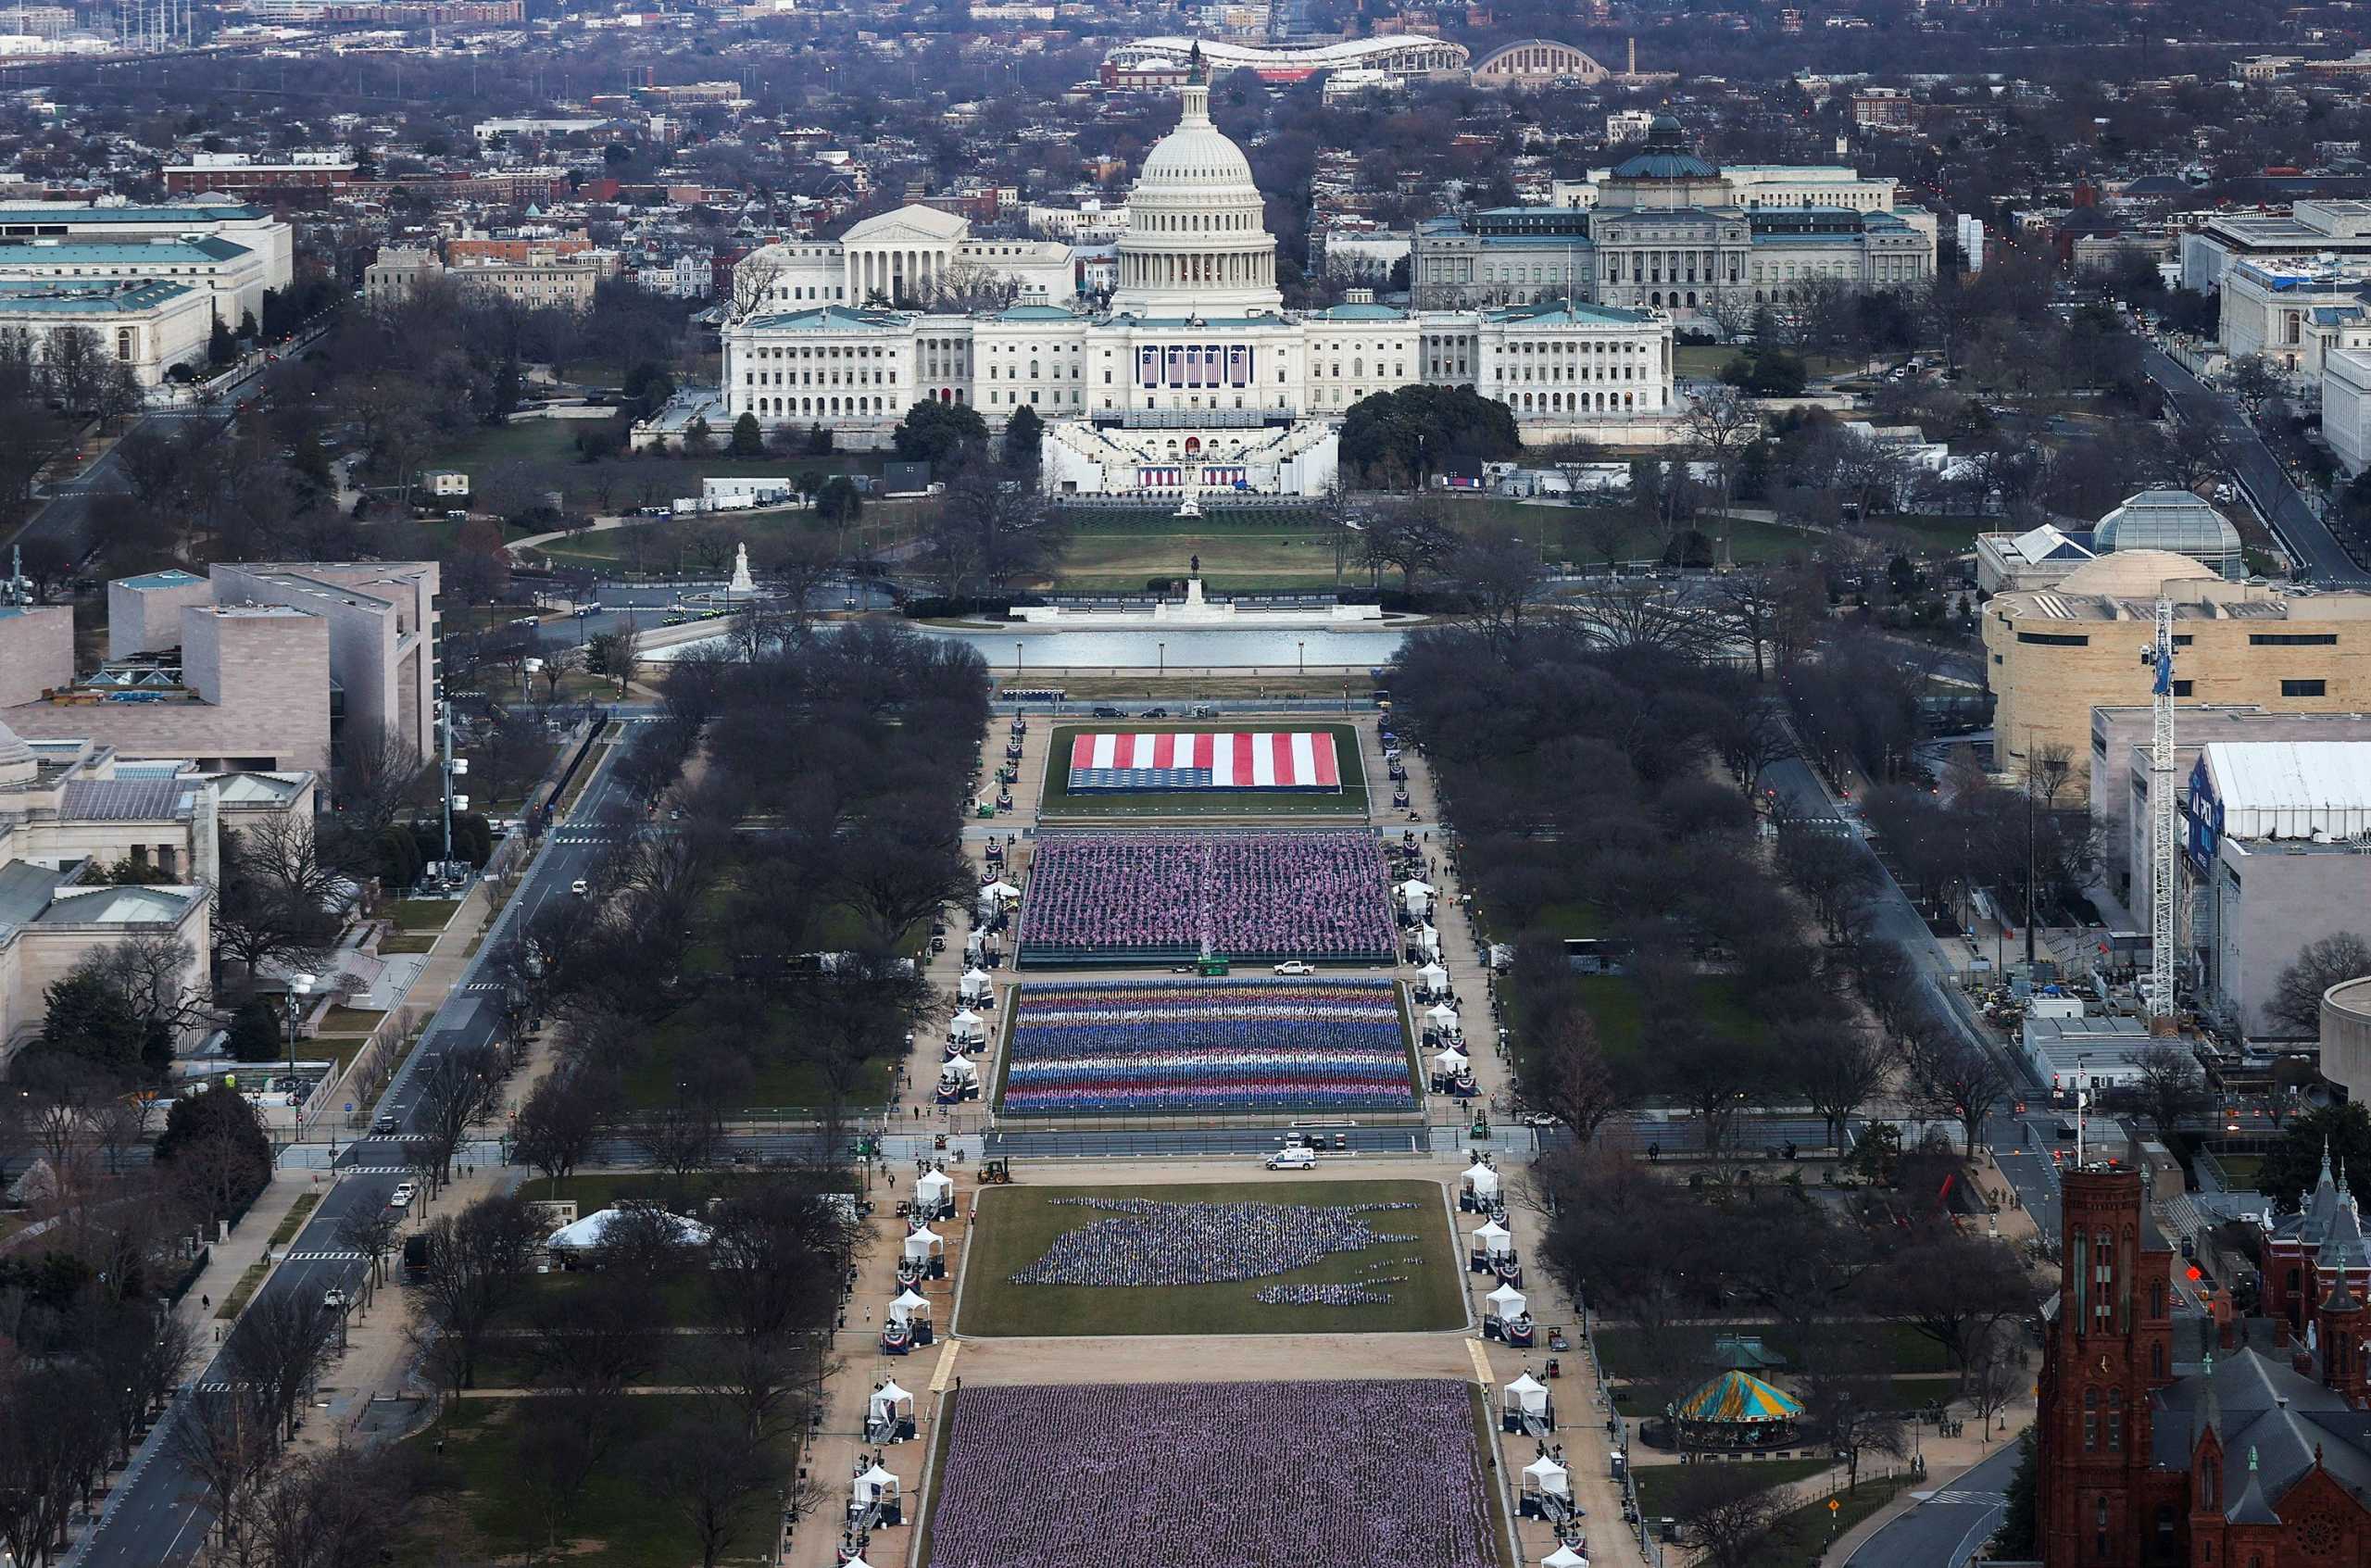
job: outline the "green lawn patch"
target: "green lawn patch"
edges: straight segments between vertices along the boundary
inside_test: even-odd
[[[376,950],[382,955],[403,954],[422,954],[432,951],[438,935],[433,932],[398,932],[381,938]]]
[[[645,1035],[646,1051],[622,1080],[626,1106],[638,1110],[673,1104],[677,1096],[677,1062],[714,1046],[709,1033],[693,1009],[656,1024]],[[819,1108],[828,1099],[825,1084],[815,1065],[782,1048],[765,1053],[752,1062],[754,1077],[746,1104],[754,1110]],[[894,1076],[894,1064],[884,1059],[867,1063],[848,1099],[854,1105],[877,1105],[884,1101]],[[770,1010],[764,1033],[778,1042],[790,1036],[790,1010],[784,1006]]]
[[[294,1240],[319,1202],[320,1194],[308,1191],[299,1195],[294,1201],[290,1210],[271,1234],[268,1245],[273,1248],[284,1247]]]
[[[324,1013],[319,1027],[322,1033],[350,1034],[370,1034],[386,1015],[383,1010],[332,1007]]]
[[[423,1565],[448,1561],[510,1562],[539,1560],[546,1542],[546,1527],[528,1490],[520,1448],[528,1427],[521,1413],[527,1400],[468,1399],[454,1402],[435,1429],[445,1449],[421,1455],[427,1503],[395,1553],[400,1563]],[[625,1401],[626,1433],[568,1508],[562,1559],[578,1568],[639,1568],[699,1562],[698,1545],[679,1513],[655,1496],[636,1460],[639,1445],[696,1411],[696,1397],[650,1394]],[[740,1562],[770,1561],[769,1516],[776,1506],[772,1487],[759,1487],[743,1505],[747,1512],[734,1557]],[[796,1468],[796,1445],[779,1440],[777,1472],[786,1479]]]
[[[1331,792],[1267,790],[1091,791],[1073,794],[1068,788],[1070,754],[1074,737],[1084,734],[1241,733],[1246,721],[1176,722],[1116,720],[1057,726],[1053,731],[1039,809],[1041,816],[1110,818],[1368,816],[1369,800],[1358,731],[1348,723],[1311,724],[1290,718],[1260,721],[1261,729],[1321,731],[1334,736],[1340,789]]]
[[[1337,580],[1333,543],[1312,519],[1298,524],[1270,515],[1259,519],[1244,518],[1228,526],[1204,528],[1198,519],[1191,530],[1117,525],[1077,529],[1063,551],[1055,585],[1080,590],[1143,592],[1151,578],[1186,576],[1192,557],[1201,557],[1207,591],[1328,591],[1363,586],[1365,570],[1348,558]]]
[[[1327,1182],[1281,1181],[1153,1186],[1004,1187],[983,1193],[977,1227],[968,1246],[959,1325],[963,1336],[1179,1335],[1394,1332],[1451,1329],[1466,1322],[1461,1286],[1463,1264],[1449,1228],[1438,1184],[1420,1181]],[[1262,1201],[1315,1208],[1381,1202],[1415,1202],[1416,1209],[1373,1215],[1376,1229],[1419,1238],[1327,1257],[1309,1267],[1253,1280],[1214,1285],[1126,1288],[1014,1285],[1010,1277],[1043,1256],[1058,1236],[1113,1216],[1105,1210],[1052,1203],[1053,1198],[1084,1197],[1130,1198],[1173,1203]],[[1409,1276],[1382,1287],[1393,1297],[1387,1303],[1349,1306],[1265,1305],[1254,1294],[1273,1285],[1345,1284],[1377,1273]]]
[[[1913,1485],[1914,1476],[1899,1474],[1881,1478],[1863,1477],[1856,1488],[1833,1495],[1837,1509],[1830,1511],[1828,1497],[1809,1498],[1784,1516],[1750,1558],[1751,1568],[1798,1568],[1800,1564],[1815,1562],[1838,1537],[1893,1501],[1901,1492]]]
[[[596,1273],[558,1270],[531,1276],[514,1305],[499,1318],[502,1327],[517,1330],[531,1329],[545,1308],[556,1302],[564,1304],[571,1297],[592,1287],[597,1278]],[[699,1328],[709,1324],[715,1317],[701,1273],[692,1272],[665,1282],[658,1289],[656,1312],[659,1323],[672,1328]],[[516,1383],[503,1383],[481,1373],[477,1385],[487,1387],[516,1386]],[[508,1370],[517,1374],[524,1362],[515,1356]],[[521,1192],[532,1200],[535,1194]]]
[[[215,1311],[214,1316],[219,1320],[234,1319],[258,1288],[270,1271],[270,1264],[260,1262],[248,1266]]]
[[[400,930],[439,932],[448,924],[460,907],[459,899],[399,899],[387,906],[383,912]]]
[[[1939,1345],[1907,1323],[1873,1321],[1857,1325],[1856,1336],[1881,1354],[1884,1369],[1897,1376],[1948,1373],[1948,1358]],[[1780,1324],[1749,1322],[1692,1323],[1687,1332],[1699,1337],[1706,1360],[1705,1377],[1713,1375],[1709,1359],[1714,1340],[1723,1335],[1759,1337],[1766,1350],[1787,1358],[1789,1368],[1802,1365],[1803,1351]],[[1639,1331],[1617,1323],[1598,1328],[1593,1336],[1598,1354],[1611,1377],[1619,1378],[1636,1374],[1643,1341]],[[1782,1367],[1774,1375],[1783,1382],[1788,1368]]]
[[[1602,1047],[1610,1057],[1633,1052],[1644,1045],[1642,996],[1633,977],[1623,975],[1590,975],[1576,978],[1584,1003],[1597,1027]],[[1707,974],[1693,981],[1702,998],[1706,1020],[1713,1030],[1737,1037],[1749,1036],[1763,1025],[1727,978]]]
[[[1687,1464],[1639,1464],[1632,1470],[1641,1512],[1651,1518],[1673,1514],[1693,1468]],[[1772,1459],[1702,1461],[1709,1463],[1727,1463],[1749,1472],[1767,1487],[1788,1486],[1820,1477],[1835,1467],[1827,1459]]]

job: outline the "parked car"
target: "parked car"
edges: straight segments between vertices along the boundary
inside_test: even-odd
[[[1098,719],[1120,719],[1125,717],[1123,710],[1117,707],[1110,706],[1098,706],[1093,710],[1092,717]]]
[[[1155,706],[1142,710],[1138,717],[1146,719],[1166,719],[1170,716],[1169,711],[1165,707]]]
[[[388,1207],[399,1210],[408,1209],[413,1201],[417,1193],[416,1184],[407,1181],[398,1185],[390,1195]]]
[[[1196,719],[1211,719],[1219,716],[1219,709],[1215,704],[1203,703],[1193,705],[1189,711],[1189,717]]]
[[[341,1287],[332,1286],[325,1291],[322,1300],[322,1306],[325,1311],[342,1311],[347,1306],[347,1297]]]
[[[1313,974],[1315,971],[1314,966],[1303,960],[1289,960],[1273,965],[1273,973],[1282,976],[1305,976]]]
[[[571,884],[571,891],[573,895],[582,897],[587,894],[589,890],[589,884],[586,879],[580,878],[574,880]]]
[[[396,1117],[391,1113],[380,1113],[373,1123],[372,1133],[377,1135],[392,1135],[400,1132],[400,1125]]]
[[[1313,1169],[1317,1163],[1316,1150],[1304,1146],[1292,1146],[1268,1157],[1263,1163],[1265,1169],[1271,1171]]]

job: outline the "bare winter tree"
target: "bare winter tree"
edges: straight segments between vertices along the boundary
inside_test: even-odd
[[[262,1294],[239,1316],[228,1347],[228,1363],[234,1379],[248,1384],[255,1396],[257,1409],[272,1419],[282,1441],[294,1440],[297,1416],[320,1372],[334,1315],[315,1293],[285,1288]]]
[[[2062,744],[2053,743],[2040,747],[2029,764],[2028,784],[2039,798],[2045,810],[2055,810],[2057,795],[2066,787],[2073,771],[2073,757],[2070,748]]]
[[[1699,1561],[1712,1568],[1743,1568],[1754,1561],[1779,1518],[1795,1504],[1792,1487],[1770,1487],[1746,1465],[1693,1465],[1684,1472],[1674,1512],[1690,1539],[1701,1549]]]
[[[1987,1445],[1992,1440],[1994,1422],[2028,1386],[2027,1353],[2019,1326],[2003,1319],[1986,1323],[1972,1336],[1961,1391],[1969,1401]]]
[[[1709,464],[1714,470],[1720,510],[1718,566],[1731,565],[1728,518],[1737,464],[1761,432],[1761,412],[1739,390],[1724,384],[1712,386],[1692,395],[1681,421],[1680,435],[1696,459]]]
[[[1604,1058],[1594,1023],[1585,1009],[1575,1006],[1561,1010],[1549,1024],[1531,1059],[1534,1067],[1525,1075],[1527,1094],[1537,1109],[1556,1116],[1584,1148],[1594,1142],[1601,1126],[1624,1107],[1625,1099]]]
[[[2371,973],[2371,943],[2353,931],[2341,931],[2306,944],[2280,974],[2264,1011],[2302,1035],[2319,1036],[2321,997],[2332,985]]]
[[[772,296],[784,267],[775,246],[766,246],[751,253],[734,265],[731,277],[730,294],[726,303],[726,326],[735,325],[776,303]]]
[[[181,1400],[166,1440],[166,1449],[195,1481],[225,1562],[253,1562],[261,1524],[253,1503],[282,1452],[275,1416],[259,1393],[235,1380],[194,1388]]]
[[[439,1187],[450,1178],[452,1164],[470,1128],[490,1114],[499,1103],[504,1073],[501,1054],[490,1045],[454,1045],[430,1056],[416,1073],[419,1088],[414,1127],[420,1134]]]
[[[448,1390],[458,1391],[473,1386],[478,1358],[497,1318],[518,1301],[547,1227],[525,1202],[513,1196],[483,1198],[455,1215],[441,1216],[419,1233],[426,1264],[415,1287],[421,1307],[409,1334]]]
[[[2135,1049],[2128,1059],[2136,1073],[2135,1093],[2140,1111],[2162,1140],[2170,1147],[2181,1123],[2205,1108],[2209,1101],[2203,1075],[2191,1047],[2175,1039],[2156,1039]]]
[[[1686,603],[1668,584],[1650,578],[1593,579],[1574,594],[1571,602],[1575,621],[1596,646],[1611,650],[1654,650],[1693,659],[1704,656],[1727,634],[1716,619]]]
[[[1962,1124],[1967,1152],[1972,1155],[1985,1122],[2013,1082],[2008,1069],[1989,1049],[1938,1021],[1927,1021],[1904,1032],[1901,1043],[1910,1083],[1932,1110],[1953,1117]]]

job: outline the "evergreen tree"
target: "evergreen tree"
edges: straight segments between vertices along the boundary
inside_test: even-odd
[[[713,446],[712,431],[703,417],[695,416],[686,427],[683,438],[683,454],[687,457],[696,457],[708,454]]]
[[[2005,1490],[2006,1504],[2001,1522],[1988,1545],[1990,1556],[2010,1561],[2029,1561],[2039,1556],[2037,1494],[2038,1451],[2034,1428],[2029,1427],[2020,1436],[2018,1461]]]
[[[736,458],[756,458],[764,454],[763,433],[754,413],[745,412],[734,421],[726,454]]]
[[[1008,423],[1003,438],[1002,457],[1006,466],[1019,470],[1035,470],[1039,463],[1044,427],[1034,408],[1024,406],[1017,409]]]
[[[157,1032],[140,1017],[118,986],[87,960],[51,984],[46,992],[47,1012],[36,1049],[74,1058],[127,1080],[158,1069],[170,1056],[170,1039],[158,1042],[151,1038]]]

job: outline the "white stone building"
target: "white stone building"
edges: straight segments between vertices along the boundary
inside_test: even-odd
[[[932,279],[935,251],[907,244],[892,248],[884,275],[877,240],[897,220],[933,225],[942,248],[959,242],[956,219],[913,207],[859,227],[839,257],[795,245],[734,293],[769,296],[722,334],[727,420],[749,411],[767,426],[822,424],[843,446],[884,445],[908,406],[924,399],[975,407],[993,428],[1026,406],[1048,422],[1045,482],[1059,492],[1166,495],[1207,488],[1310,495],[1331,480],[1333,435],[1341,415],[1362,397],[1412,384],[1472,385],[1509,405],[1527,443],[1587,439],[1632,445],[1666,440],[1675,419],[1671,320],[1663,311],[1562,301],[1496,310],[1402,311],[1363,299],[1317,313],[1286,312],[1275,281],[1275,247],[1244,154],[1211,123],[1199,77],[1184,86],[1180,125],[1148,153],[1131,197],[1110,306],[1098,314],[1037,301],[960,313],[853,307],[837,295],[857,278]]]
[[[2219,344],[2233,359],[2261,353],[2276,366],[2314,382],[2321,378],[2325,355],[2336,348],[2362,346],[2371,332],[2347,332],[2371,326],[2363,296],[2371,277],[2371,260],[2324,258],[2296,264],[2250,260],[2237,263],[2224,272],[2220,291]]]
[[[1060,242],[973,238],[968,219],[924,206],[912,205],[856,222],[837,240],[782,242],[761,247],[736,265],[735,308],[744,312],[772,312],[819,307],[925,308],[943,302],[966,305],[1001,295],[1020,303],[1059,303],[1073,298],[1077,287],[1071,246]]]

